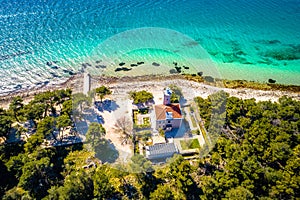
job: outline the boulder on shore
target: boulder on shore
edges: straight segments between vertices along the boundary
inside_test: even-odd
[[[198,72],[197,74],[198,76],[202,76],[203,74],[203,72]]]
[[[276,80],[272,79],[268,79],[268,82],[271,83],[276,83]]]
[[[209,76],[204,76],[204,79],[206,82],[210,82],[211,83],[215,81],[213,77]]]
[[[175,67],[176,71],[179,73],[181,73],[181,67]]]
[[[58,69],[58,66],[51,66],[51,69]]]
[[[153,62],[152,65],[155,66],[160,66],[160,64],[155,62]]]
[[[124,71],[129,71],[133,69],[124,67],[120,68],[119,67],[114,70],[115,72]]]

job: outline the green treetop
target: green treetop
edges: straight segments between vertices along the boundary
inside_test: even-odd
[[[93,148],[96,146],[106,133],[105,129],[101,124],[94,122],[92,122],[89,126],[89,128],[86,135],[86,141],[91,144]]]
[[[95,93],[98,95],[99,95],[101,103],[103,99],[106,95],[110,95],[112,93],[111,90],[110,90],[106,87],[105,86],[101,86],[101,87],[95,89]]]
[[[133,102],[134,104],[145,103],[150,100],[154,98],[152,93],[148,92],[144,90],[140,91],[137,91],[139,92],[133,91],[129,93],[131,94],[129,94],[131,99],[133,99]]]
[[[11,110],[14,117],[17,122],[20,122],[18,116],[24,105],[23,104],[23,99],[19,96],[15,96],[17,97],[14,97],[9,106],[10,111]]]
[[[5,136],[5,138],[8,134],[11,127],[11,123],[12,123],[10,118],[8,114],[4,109],[0,108],[0,137]]]

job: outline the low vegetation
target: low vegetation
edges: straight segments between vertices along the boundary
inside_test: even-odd
[[[101,103],[103,100],[103,99],[106,95],[110,95],[112,93],[110,89],[109,90],[106,86],[102,86],[95,89],[95,94],[99,96]]]
[[[194,149],[200,148],[200,145],[198,139],[189,139],[187,140],[182,140],[181,139],[180,144],[183,150]]]
[[[142,104],[147,102],[153,99],[153,94],[144,90],[140,91],[134,91],[130,92],[129,97],[130,95],[130,97],[133,101],[134,104]]]
[[[275,83],[271,83],[270,84],[270,80],[271,80],[276,83],[276,80],[271,79],[267,80],[265,81],[267,82],[259,82],[243,80],[228,80],[214,79],[211,77],[205,76],[201,76],[194,74],[184,74],[184,78],[191,81],[203,83],[216,86],[235,89],[238,88],[246,88],[260,90],[267,90],[265,91],[274,90],[284,91],[295,92],[300,92],[300,86],[294,85],[289,85]]]
[[[287,85],[272,83],[261,83],[252,81],[240,80],[223,80],[223,83],[226,88],[234,88],[232,89],[239,88],[248,88],[260,90],[276,90],[285,91],[296,92],[300,92],[300,86],[291,85]]]

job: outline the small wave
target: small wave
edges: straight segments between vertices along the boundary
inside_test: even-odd
[[[29,54],[32,52],[28,51],[18,51],[18,52],[10,54],[0,56],[0,61],[7,60],[11,58],[12,58],[23,55]]]
[[[20,13],[12,14],[4,15],[0,15],[0,19],[4,19],[9,18],[21,16],[31,15],[35,15],[39,13],[35,12],[32,12],[30,13]]]

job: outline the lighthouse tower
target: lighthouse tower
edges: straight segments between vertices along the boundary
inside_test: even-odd
[[[84,73],[83,89],[83,94],[87,95],[90,90],[91,84],[91,78],[89,73]]]
[[[170,88],[166,88],[164,91],[164,97],[163,104],[166,105],[170,105],[171,104],[171,100],[172,90]]]

